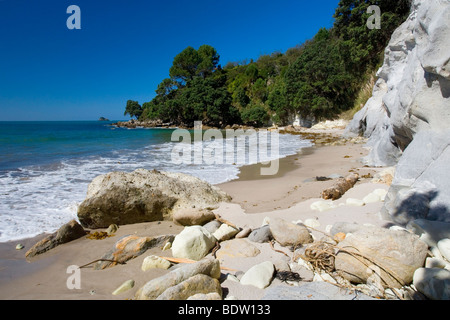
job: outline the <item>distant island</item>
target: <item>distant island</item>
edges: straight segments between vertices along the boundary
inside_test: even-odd
[[[110,121],[110,120],[104,117],[100,117],[98,121]]]

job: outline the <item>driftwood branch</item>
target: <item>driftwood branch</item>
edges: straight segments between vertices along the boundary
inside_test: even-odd
[[[350,189],[355,185],[359,178],[359,174],[351,174],[344,179],[344,178],[339,179],[335,185],[330,188],[327,189],[322,192],[322,198],[326,200],[330,199],[332,200],[336,200],[340,198]]]
[[[220,217],[220,215],[216,214],[215,215],[216,220],[220,222],[228,225],[236,229],[236,230],[240,230],[241,229],[234,224]]]
[[[91,262],[79,267],[80,269],[88,266],[97,262],[99,262],[103,261],[115,263],[122,264],[122,265],[126,264],[125,262],[121,262],[116,260],[106,259],[98,259],[96,260],[95,260]]]

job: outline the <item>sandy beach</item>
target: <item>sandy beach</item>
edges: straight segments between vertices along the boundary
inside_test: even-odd
[[[260,227],[266,217],[280,217],[288,221],[315,219],[317,223],[317,231],[313,231],[313,236],[320,239],[328,226],[340,221],[372,224],[386,227],[388,222],[381,219],[379,212],[382,206],[382,202],[373,203],[360,207],[346,205],[347,198],[361,199],[376,189],[388,189],[389,185],[373,183],[371,177],[382,169],[365,167],[359,160],[369,152],[362,144],[346,143],[345,145],[325,146],[319,145],[303,150],[298,154],[280,160],[280,171],[276,176],[264,177],[259,175],[259,165],[243,167],[239,179],[217,186],[234,198],[230,203],[222,203],[214,212],[237,226],[255,228]],[[153,236],[168,234],[175,235],[182,231],[183,227],[167,221],[121,226],[115,236],[101,240],[93,240],[82,238],[57,247],[43,254],[29,260],[25,259],[25,252],[44,235],[29,239],[0,244],[0,299],[51,299],[76,300],[80,299],[113,300],[133,299],[135,292],[148,281],[170,271],[155,268],[144,273],[140,268],[145,257],[152,254],[167,257],[171,257],[171,250],[152,249],[123,265],[99,271],[89,267],[81,269],[81,289],[68,289],[66,284],[70,275],[66,269],[72,265],[81,266],[99,258],[112,247],[117,240],[124,235]],[[332,175],[346,176],[353,171],[360,175],[360,181],[340,199],[336,201],[336,209],[322,212],[311,209],[311,204],[319,200],[322,191],[332,185],[335,181],[318,181],[314,178]],[[239,271],[244,272],[257,263],[265,261],[289,260],[286,255],[275,251],[266,243],[253,243],[262,252],[255,257],[224,257],[220,259],[221,265],[234,270],[229,273],[234,274]],[[222,284],[225,297],[233,296],[237,299],[259,299],[264,295],[264,290],[242,285],[226,279]],[[131,279],[135,281],[134,288],[120,295],[112,295],[113,291],[125,281]],[[287,285],[274,278],[272,285]],[[288,256],[293,254],[286,249],[278,246],[276,249],[284,250]],[[24,244],[24,249],[16,250],[17,243]]]

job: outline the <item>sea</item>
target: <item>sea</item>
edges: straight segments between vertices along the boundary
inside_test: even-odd
[[[248,156],[245,163],[224,161],[206,162],[186,161],[181,163],[173,160],[173,151],[180,147],[180,143],[190,144],[190,140],[180,142],[180,138],[172,139],[176,129],[142,128],[129,129],[114,126],[112,121],[47,121],[34,122],[0,122],[0,242],[18,240],[56,231],[60,226],[73,219],[77,219],[77,207],[85,198],[89,183],[97,176],[114,171],[131,172],[139,168],[143,169],[186,173],[197,177],[215,185],[237,179],[241,166],[296,154],[303,148],[312,146],[311,142],[294,135],[279,135],[278,153],[269,151],[268,159],[258,159]],[[225,144],[229,142],[224,132],[222,139],[216,137],[208,141],[192,142],[192,154],[199,148],[206,148],[213,143]],[[252,139],[245,139],[247,154],[251,149]],[[237,138],[232,138],[236,148],[238,148]],[[257,131],[250,134],[258,135]]]

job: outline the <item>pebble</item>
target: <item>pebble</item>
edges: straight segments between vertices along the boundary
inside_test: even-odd
[[[203,227],[212,234],[216,231],[218,230],[222,223],[217,220],[213,220],[204,225]]]
[[[267,242],[271,240],[272,238],[272,236],[269,225],[266,225],[264,226],[253,230],[248,237],[249,240],[254,242],[261,243]]]
[[[133,280],[127,280],[115,290],[112,294],[114,295],[118,295],[131,289],[134,287],[135,281]]]
[[[381,202],[381,199],[379,195],[374,193],[370,193],[361,200],[366,204],[369,204],[374,203]]]
[[[240,281],[242,285],[251,285],[256,287],[262,289],[266,288],[271,283],[275,269],[273,263],[269,261],[267,261],[254,266],[247,271],[242,277]]]
[[[322,200],[312,203],[310,206],[311,209],[316,211],[323,212],[333,209],[337,207],[336,204],[334,204],[332,200]]]
[[[311,228],[318,229],[320,226],[320,224],[318,220],[316,219],[306,219],[304,223],[304,225]]]
[[[446,267],[446,265],[445,261],[438,258],[433,257],[429,257],[425,259],[427,260],[426,261],[425,266],[427,268],[440,268],[442,269]]]
[[[446,260],[450,262],[450,239],[446,238],[441,240],[437,243],[437,246],[441,254]]]
[[[360,207],[365,205],[365,202],[362,200],[353,198],[349,198],[346,200],[346,204],[349,206],[360,206]]]
[[[235,236],[239,231],[239,230],[224,223],[224,224],[221,225],[218,230],[215,231],[212,235],[219,241],[223,241],[228,240]]]
[[[111,224],[106,231],[106,232],[108,235],[112,235],[117,232],[117,231],[119,227],[115,224]]]
[[[148,270],[157,268],[162,269],[169,269],[171,265],[171,263],[167,260],[154,255],[149,255],[151,256],[146,257],[143,262],[141,268],[142,271],[146,271]]]
[[[22,250],[24,247],[24,245],[23,245],[19,243],[19,244],[16,245],[16,250]]]
[[[319,281],[326,282],[334,284],[337,284],[336,280],[328,274],[324,272],[320,273],[315,273],[314,275],[313,282]]]
[[[450,300],[450,271],[445,269],[431,268],[420,268],[415,271],[413,279],[413,283],[417,290],[422,293],[428,298],[434,300]]]
[[[245,228],[241,230],[238,234],[236,234],[235,238],[241,239],[239,238],[244,238],[248,237],[251,232],[252,232],[252,229],[249,227],[245,227]]]

